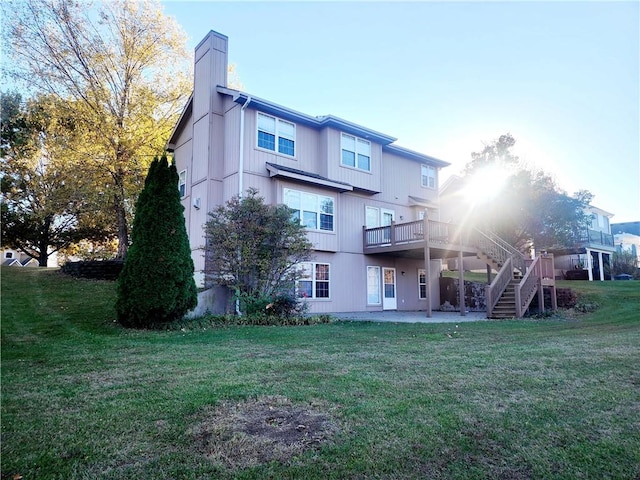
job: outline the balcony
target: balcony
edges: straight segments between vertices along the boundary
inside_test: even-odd
[[[451,258],[462,252],[464,256],[477,255],[477,250],[471,237],[471,233],[468,229],[464,229],[457,225],[429,220],[420,220],[404,223],[393,223],[388,226],[369,228],[363,227],[363,254],[388,254],[416,258],[424,258],[424,251],[427,246],[430,250],[430,258],[435,259]]]
[[[597,246],[600,247],[609,247],[612,251],[614,248],[614,236],[605,232],[590,229],[582,232],[578,239],[578,243],[583,247]]]

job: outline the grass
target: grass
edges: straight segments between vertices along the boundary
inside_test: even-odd
[[[638,282],[560,282],[578,291],[581,304],[599,307],[591,313],[573,311],[548,319],[447,324],[415,324],[337,323],[291,327],[202,327],[173,331],[125,331],[114,322],[114,283],[71,279],[51,270],[4,268],[2,274],[2,478],[47,479],[206,479],[212,478],[367,479],[631,479],[640,478],[640,291]],[[264,404],[265,397],[330,417],[334,429],[327,440],[286,459],[230,463],[203,450],[202,426],[225,406],[236,413],[241,405]],[[250,449],[251,435],[229,442]]]

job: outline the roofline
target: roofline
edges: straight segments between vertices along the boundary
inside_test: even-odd
[[[192,113],[193,103],[193,92],[189,97],[189,98],[179,117],[178,121],[174,127],[168,141],[167,142],[165,148],[168,152],[172,152],[175,150],[178,133],[180,132],[185,125],[188,116]]]
[[[352,134],[361,138],[373,141],[382,145],[383,150],[402,157],[441,168],[450,166],[450,163],[409,149],[391,144],[398,139],[332,115],[328,115],[315,117],[283,106],[249,94],[241,91],[222,86],[217,86],[216,91],[221,94],[230,96],[234,102],[243,105],[250,99],[250,106],[263,112],[275,115],[284,119],[318,129],[332,127],[346,133]],[[184,126],[187,118],[192,112],[193,106],[193,92],[189,98],[172,132],[166,145],[167,151],[171,152],[175,151],[178,134]]]
[[[383,151],[387,151],[406,158],[424,163],[428,163],[437,167],[440,168],[446,167],[451,165],[450,163],[415,151],[402,147],[395,145],[383,145]]]
[[[249,97],[251,98],[251,106],[264,112],[279,116],[284,119],[303,124],[315,128],[334,127],[339,129],[344,132],[385,145],[389,144],[397,140],[396,138],[331,115],[315,117],[246,93],[236,90],[218,86],[217,91],[222,94],[228,95],[232,97],[234,102],[244,104]]]
[[[606,216],[610,218],[616,215],[593,205],[588,205],[588,209],[592,211],[592,213],[598,213],[602,215]]]
[[[267,169],[271,178],[277,176],[297,181],[330,188],[342,192],[353,191],[354,187],[347,183],[334,180],[307,172],[267,162],[266,163]]]

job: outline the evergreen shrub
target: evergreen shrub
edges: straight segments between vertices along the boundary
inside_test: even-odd
[[[143,190],[138,199],[131,237],[132,241],[121,273],[118,279],[116,308],[118,321],[125,327],[138,328],[148,328],[180,319],[197,305],[197,290],[193,276],[194,268],[185,223],[178,185],[178,174],[174,164],[169,165],[165,154],[161,159],[154,159],[149,169]]]

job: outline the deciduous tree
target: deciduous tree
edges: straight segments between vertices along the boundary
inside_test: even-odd
[[[632,275],[637,278],[638,274],[638,258],[635,249],[625,249],[619,248],[613,255],[612,275],[627,274]]]
[[[512,151],[516,141],[509,133],[486,145],[483,151],[471,153],[472,159],[465,168],[465,178],[469,184],[474,183],[474,179],[483,178],[483,190],[492,194],[479,203],[471,216],[473,222],[481,228],[490,229],[515,246],[526,252],[532,243],[537,250],[548,249],[555,247],[572,245],[590,223],[590,217],[585,209],[593,197],[588,191],[582,190],[570,196],[558,186],[550,175],[540,170],[533,170],[522,165]],[[482,190],[477,188],[478,195],[482,197]]]
[[[86,181],[88,177],[82,173],[82,166],[75,165],[65,154],[65,147],[74,136],[74,129],[68,118],[60,117],[56,100],[43,95],[24,104],[21,95],[14,93],[2,93],[1,97],[2,109],[0,113],[1,119],[0,162],[2,169],[2,245],[17,248],[38,260],[40,266],[46,266],[49,255],[82,239],[103,239],[107,237],[107,230],[99,215],[95,215],[95,207],[91,202],[90,183]]]
[[[59,99],[83,136],[83,142],[71,145],[69,154],[82,159],[102,191],[103,209],[112,212],[117,230],[119,257],[125,257],[129,239],[127,218],[131,215],[136,196],[140,191],[145,172],[155,152],[162,149],[189,94],[191,88],[186,73],[190,67],[185,34],[172,18],[164,16],[159,3],[152,0],[112,0],[105,2],[66,0],[22,0],[13,2],[3,2],[3,15],[9,38],[9,57],[4,66],[4,71],[31,91],[51,93]]]
[[[215,283],[231,288],[236,294],[256,298],[271,298],[292,288],[297,271],[298,264],[310,258],[312,245],[307,238],[304,227],[292,219],[290,209],[284,205],[267,205],[256,189],[249,189],[243,198],[235,196],[225,204],[217,207],[211,212],[205,229],[207,250],[207,274]]]

